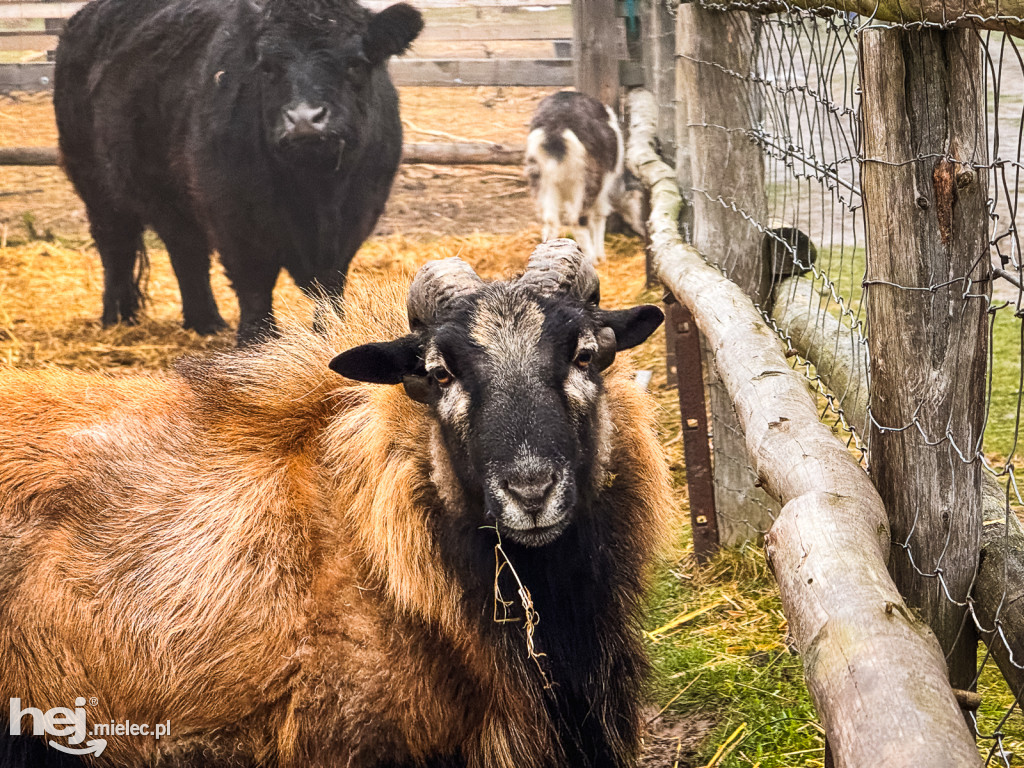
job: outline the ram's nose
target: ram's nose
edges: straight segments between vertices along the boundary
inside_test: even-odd
[[[311,105],[304,101],[284,110],[283,116],[284,132],[286,136],[295,138],[300,137],[313,137],[322,135],[327,128],[331,110],[326,105]]]
[[[520,473],[505,479],[505,489],[524,510],[534,514],[540,512],[556,481],[555,472],[546,469],[527,473]]]

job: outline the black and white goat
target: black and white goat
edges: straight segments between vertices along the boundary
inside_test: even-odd
[[[641,234],[644,230],[643,194],[639,186],[627,184],[628,172],[624,172],[624,145],[622,133],[615,113],[596,99],[577,92],[562,91],[546,97],[540,104],[530,124],[525,161],[525,173],[535,197],[542,224],[542,240],[547,241],[561,236],[564,221],[590,261],[599,261],[604,259],[604,239],[607,219],[614,211],[619,213],[628,225]]]

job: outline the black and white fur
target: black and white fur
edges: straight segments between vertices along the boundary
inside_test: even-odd
[[[542,240],[547,241],[561,236],[563,223],[571,229],[584,254],[592,261],[603,261],[606,222],[613,210],[618,211],[634,230],[643,233],[642,192],[629,190],[625,181],[623,136],[615,113],[596,99],[577,92],[562,91],[547,97],[540,104],[530,124],[525,161],[525,173],[535,198],[542,223]]]

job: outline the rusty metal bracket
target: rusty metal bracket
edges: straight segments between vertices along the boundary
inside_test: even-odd
[[[675,365],[678,388],[694,550],[698,562],[706,562],[719,548],[719,534],[715,508],[711,456],[699,334],[690,311],[672,298],[671,302],[666,298],[668,321],[666,325],[667,346]]]

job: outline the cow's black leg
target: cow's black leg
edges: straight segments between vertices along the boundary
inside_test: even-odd
[[[167,247],[180,290],[185,327],[203,335],[212,335],[228,326],[220,314],[212,292],[210,277],[210,249],[207,237],[197,224],[179,216],[164,214],[161,220],[154,223],[154,228]]]
[[[120,322],[135,323],[142,296],[140,282],[146,263],[146,256],[142,238],[143,226],[137,218],[130,214],[112,215],[108,212],[99,213],[90,209],[91,233],[101,257],[104,270],[104,285],[102,322],[105,327]]]
[[[267,337],[276,335],[277,331],[273,316],[272,305],[272,293],[280,270],[280,266],[257,263],[249,265],[222,255],[222,260],[238,298],[240,315],[237,337],[239,346],[255,342]]]

